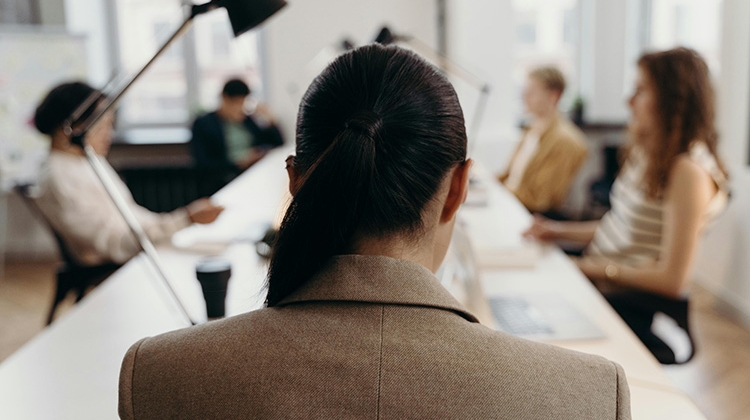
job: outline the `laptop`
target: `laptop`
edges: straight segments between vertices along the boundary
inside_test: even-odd
[[[512,294],[489,297],[488,302],[497,327],[508,333],[530,339],[541,341],[582,340],[606,338],[606,335],[591,320],[568,301],[565,297],[555,293],[529,293],[527,294]],[[472,237],[464,225],[457,224],[443,265],[436,275],[443,285],[460,301],[465,303],[470,291],[482,290],[476,255],[473,248]]]
[[[489,305],[498,328],[508,333],[530,339],[541,341],[585,340],[606,338],[605,334],[584,314],[575,307],[563,296],[553,293],[530,293],[521,294],[493,296],[489,298]]]

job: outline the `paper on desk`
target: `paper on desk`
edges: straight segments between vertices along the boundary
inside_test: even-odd
[[[465,224],[471,238],[477,261],[480,267],[487,268],[531,268],[535,266],[541,255],[541,248],[539,244],[524,238],[522,234],[531,224],[531,217],[514,196],[486,176],[479,172],[480,177],[470,191],[474,193],[474,200],[471,205],[463,207],[460,214],[460,220]]]
[[[503,215],[502,210],[495,213],[487,211],[467,211],[462,213],[461,218],[465,224],[471,238],[478,265],[483,268],[534,268],[541,255],[541,247],[536,243],[522,237],[522,229],[517,225],[508,224],[502,221]]]

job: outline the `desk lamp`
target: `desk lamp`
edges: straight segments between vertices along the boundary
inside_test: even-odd
[[[128,80],[122,88],[110,97],[98,91],[92,94],[70,115],[63,125],[63,129],[66,135],[70,136],[72,143],[81,146],[89,163],[136,238],[157,274],[170,293],[181,313],[192,326],[196,324],[190,317],[169,283],[155,248],[115,185],[108,175],[103,165],[96,155],[92,147],[85,142],[84,138],[87,132],[98,123],[105,114],[114,108],[124,94],[155,60],[176,40],[188,30],[196,16],[223,7],[227,10],[235,37],[257,26],[287,4],[285,0],[213,0],[207,3],[191,6],[190,13],[182,24],[145,65]],[[94,112],[84,120],[80,120],[86,111],[95,106]]]

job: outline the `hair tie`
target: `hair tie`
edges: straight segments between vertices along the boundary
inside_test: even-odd
[[[373,139],[377,137],[382,126],[382,119],[378,114],[371,110],[363,110],[356,113],[345,122],[344,129],[347,130],[355,130],[366,134]]]

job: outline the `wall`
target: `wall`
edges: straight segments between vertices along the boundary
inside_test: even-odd
[[[750,246],[750,220],[747,216],[750,212],[750,169],[747,164],[749,135],[748,124],[750,89],[750,27],[746,24],[750,16],[750,3],[745,0],[724,0],[721,62],[722,75],[718,85],[718,125],[721,137],[721,152],[729,167],[732,184],[732,198],[727,211],[718,222],[706,233],[695,266],[695,281],[713,292],[728,308],[750,327]]]
[[[382,26],[387,24],[395,33],[412,35],[435,49],[437,41],[436,21],[437,17],[436,0],[385,0],[376,2],[365,0],[321,0],[313,1],[291,0],[287,6],[265,24],[264,33],[266,44],[265,56],[266,60],[265,77],[268,88],[267,95],[269,103],[276,114],[289,141],[293,139],[297,110],[302,94],[317,73],[321,71],[327,63],[324,58],[334,58],[325,51],[347,37],[357,45],[363,45],[373,40]]]
[[[634,26],[633,22],[629,22],[627,18],[629,14],[628,0],[609,0],[605,2],[593,0],[580,0],[581,8],[581,20],[585,28],[581,38],[581,78],[580,83],[582,94],[586,102],[585,119],[590,122],[607,122],[622,123],[629,117],[625,101],[626,91],[626,69],[634,64],[626,62],[626,31]]]
[[[7,210],[7,214],[0,216],[0,223],[7,223],[5,227],[6,243],[0,246],[0,250],[5,246],[5,256],[8,260],[29,261],[49,260],[57,257],[57,247],[51,234],[43,224],[33,215],[20,197],[14,193],[12,193],[0,198],[4,202],[0,203],[0,212]],[[2,220],[3,216],[7,217],[7,220]],[[2,210],[2,205],[8,207]]]
[[[456,63],[472,72],[491,87],[486,108],[481,116],[481,125],[478,132],[472,132],[471,127],[476,111],[478,95],[477,90],[459,80],[453,79],[464,109],[469,137],[469,157],[478,158],[494,172],[504,167],[518,139],[515,117],[519,113],[520,100],[508,100],[514,93],[512,73],[512,64],[514,57],[513,9],[511,0],[452,0],[447,3],[448,54]]]
[[[26,31],[19,27],[3,33],[0,43],[0,61],[6,63],[0,70],[0,77],[4,82],[0,83],[0,107],[3,111],[0,120],[2,139],[0,143],[0,176],[2,183],[0,190],[5,192],[17,183],[30,183],[35,179],[38,167],[46,157],[50,142],[26,124],[40,100],[44,97],[49,85],[71,78],[80,78],[86,73],[84,40],[77,36],[69,36],[57,28],[47,31]],[[9,209],[7,233],[11,253],[21,249],[33,255],[44,249],[54,249],[45,231],[38,229],[35,219],[15,196],[6,202]],[[0,206],[6,205],[4,197]]]
[[[93,86],[104,86],[112,76],[113,72],[112,63],[116,62],[116,53],[109,48],[110,42],[109,38],[111,22],[107,19],[95,19],[91,16],[106,16],[105,2],[98,0],[66,0],[64,4],[66,13],[65,26],[70,33],[79,34],[92,34],[86,38],[86,52],[88,57],[105,57],[105,59],[99,59],[89,60],[87,79]],[[81,9],[87,13],[80,13]]]
[[[47,260],[55,257],[57,252],[53,237],[43,225],[29,213],[28,209],[20,198],[13,193],[6,193],[0,192],[0,275],[2,271],[2,262],[6,256],[8,259],[39,260]],[[39,0],[39,15],[41,24],[52,27],[57,27],[65,25],[65,5],[63,0]]]
[[[44,25],[65,25],[65,6],[63,0],[38,0],[39,8],[40,22]]]

